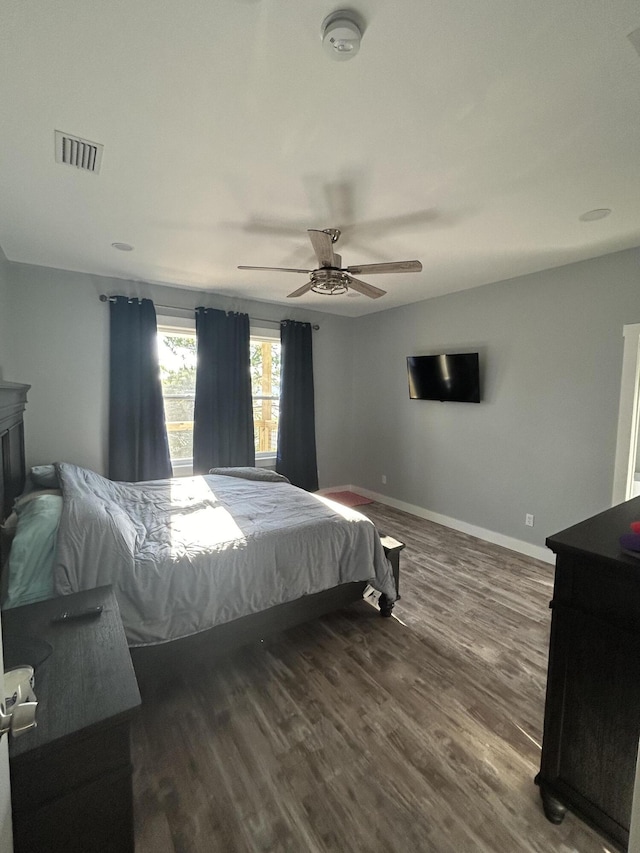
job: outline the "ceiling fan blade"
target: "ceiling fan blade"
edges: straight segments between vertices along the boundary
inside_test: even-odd
[[[256,266],[250,266],[242,265],[237,267],[238,269],[253,270],[273,271],[277,271],[308,274],[312,271],[311,270],[301,269],[283,268],[279,268]]]
[[[287,298],[291,298],[298,297],[303,295],[310,290],[313,286],[313,282],[310,281],[306,284],[291,293],[287,295]]]
[[[354,278],[351,276],[348,283],[348,287],[358,292],[371,298],[378,298],[386,294],[386,291]]]
[[[308,229],[308,233],[316,255],[320,266],[325,267],[335,266],[335,261],[333,249],[333,241],[332,236],[324,231],[312,229]]]
[[[415,260],[403,261],[373,264],[356,265],[347,267],[346,271],[351,274],[405,273],[410,272],[418,272],[422,271],[422,265],[420,261]]]

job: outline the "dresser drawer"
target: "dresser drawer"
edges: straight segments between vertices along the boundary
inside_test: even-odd
[[[562,605],[593,616],[636,634],[640,633],[640,559],[631,565],[623,563],[610,567],[594,558],[571,554],[559,554],[557,559],[556,578],[554,590],[554,605]]]
[[[105,775],[99,779],[27,813],[14,813],[14,853],[134,853],[134,841],[131,778],[131,767]]]
[[[129,726],[128,722],[119,726],[103,729],[93,735],[64,741],[56,748],[55,744],[45,750],[37,750],[14,759],[10,765],[13,807],[14,815],[26,810],[31,811],[41,805],[61,797],[83,785],[92,782],[98,777],[130,766],[130,745]]]

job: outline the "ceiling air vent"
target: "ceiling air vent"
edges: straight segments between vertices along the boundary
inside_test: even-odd
[[[55,131],[55,150],[56,162],[75,167],[82,170],[94,173],[99,173],[104,145],[76,137],[59,131]]]

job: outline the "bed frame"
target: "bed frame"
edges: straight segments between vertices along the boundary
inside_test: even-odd
[[[22,492],[25,482],[25,452],[23,415],[30,386],[0,380],[0,469],[2,473],[0,480],[0,523],[5,521],[11,511],[15,498]],[[0,536],[0,579],[8,551],[9,543],[5,536]],[[4,588],[0,581],[0,589]]]
[[[365,581],[342,585],[252,614],[206,630],[195,635],[157,645],[131,648],[131,652],[137,672],[156,663],[162,667],[173,658],[184,661],[186,655],[205,655],[208,660],[219,658],[244,645],[264,639],[294,626],[347,606],[361,599],[366,585]],[[0,381],[0,460],[2,472],[0,491],[1,521],[8,517],[15,498],[23,491],[26,475],[23,415],[30,386]],[[382,542],[393,568],[397,589],[399,585],[399,553],[405,545],[389,537],[383,537]],[[380,615],[390,616],[394,604],[381,595],[380,604]],[[4,564],[9,545],[5,542],[0,553],[0,571]]]
[[[2,469],[2,479],[0,483],[0,521],[4,521],[9,514],[14,501],[24,488],[25,476],[24,434],[23,415],[30,386],[0,380],[0,465]]]

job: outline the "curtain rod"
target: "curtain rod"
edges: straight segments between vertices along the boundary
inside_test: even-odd
[[[194,309],[178,306],[158,305],[153,304],[156,309],[187,311],[193,311]],[[280,321],[272,319],[254,317],[250,317],[250,320],[260,322],[279,323]],[[101,294],[99,298],[101,302],[112,302],[116,301],[116,297],[110,297],[105,294]],[[317,324],[312,324],[312,330],[319,330],[320,326]],[[137,296],[132,298],[138,298]]]

